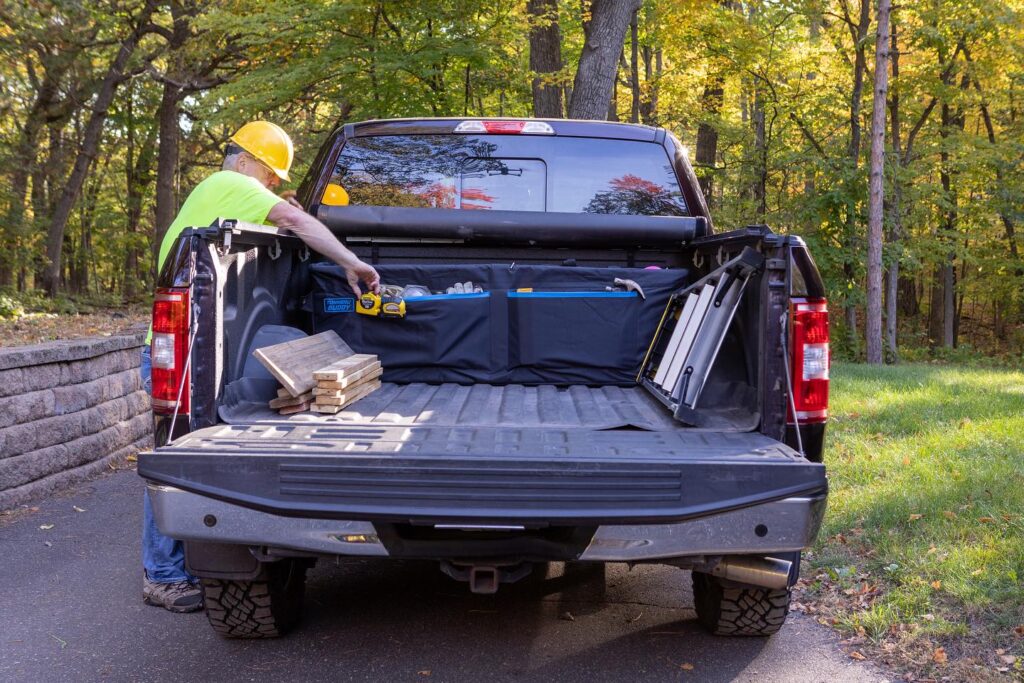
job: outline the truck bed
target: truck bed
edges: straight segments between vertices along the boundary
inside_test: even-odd
[[[394,424],[477,427],[566,428],[609,429],[630,428],[659,431],[678,429],[679,423],[642,387],[536,386],[514,385],[402,384],[384,383],[379,390],[358,401],[349,408],[333,415],[309,412],[283,417],[268,407],[266,401],[241,400],[225,403],[220,410],[220,419],[229,424],[254,424],[265,420],[299,422]]]
[[[461,520],[547,524],[612,523],[684,519],[791,497],[820,495],[826,488],[823,466],[808,461],[786,445],[756,432],[721,432],[683,428],[642,389],[621,388],[425,385],[387,385],[341,414],[283,417],[255,403],[234,405],[231,423],[198,430],[140,457],[139,474],[152,481],[283,516],[430,522]]]

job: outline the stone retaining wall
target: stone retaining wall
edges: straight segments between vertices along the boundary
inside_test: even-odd
[[[0,510],[9,509],[34,497],[48,493],[86,478],[151,445],[152,424],[149,397],[142,388],[138,370],[144,333],[0,349]]]

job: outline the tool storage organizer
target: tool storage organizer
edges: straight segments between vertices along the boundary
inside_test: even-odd
[[[457,282],[471,281],[485,290],[480,293],[446,294],[406,299],[407,313],[404,319],[384,319],[356,314],[354,297],[340,266],[317,264],[311,267],[312,291],[309,300],[313,333],[334,330],[357,352],[378,354],[384,367],[384,381],[402,383],[577,384],[635,386],[644,354],[672,292],[688,284],[688,269],[597,268],[572,266],[461,264],[457,266],[384,264],[376,266],[383,283],[399,285],[419,284],[440,292]],[[631,291],[606,291],[616,278],[632,279],[645,291],[646,299]]]

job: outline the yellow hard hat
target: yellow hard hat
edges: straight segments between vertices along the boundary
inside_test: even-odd
[[[330,206],[347,206],[349,203],[349,196],[345,188],[340,185],[333,183],[329,183],[326,188],[322,200],[322,204]]]
[[[254,121],[246,124],[233,135],[230,140],[272,169],[277,176],[286,182],[290,180],[288,173],[292,164],[294,153],[292,141],[282,128],[268,121]]]

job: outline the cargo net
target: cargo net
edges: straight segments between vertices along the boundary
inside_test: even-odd
[[[763,266],[764,256],[747,246],[741,253],[693,284],[674,293],[670,298],[645,358],[638,380],[679,419],[690,424],[701,425],[703,421],[696,411],[708,377],[750,278]]]

